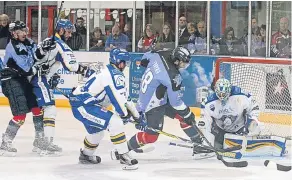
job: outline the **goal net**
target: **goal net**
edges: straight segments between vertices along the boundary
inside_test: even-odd
[[[220,58],[216,61],[215,72],[215,78],[218,79],[223,77],[230,80],[233,85],[241,87],[245,92],[249,92],[257,102],[260,108],[260,113],[259,119],[264,125],[264,129],[262,130],[261,135],[275,135],[285,137],[291,140],[292,126],[291,99],[291,73],[292,69],[291,64],[292,61],[287,60],[283,60],[240,58]]]

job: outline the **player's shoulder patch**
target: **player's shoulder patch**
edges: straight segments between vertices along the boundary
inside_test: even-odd
[[[250,94],[243,91],[240,87],[236,86],[232,86],[231,91],[231,95],[230,96],[240,95],[244,95],[249,98],[251,95]]]
[[[111,76],[111,77],[116,89],[120,89],[125,87],[125,77],[123,73],[117,69],[113,67],[113,66],[109,64],[110,65],[107,65],[108,70]]]

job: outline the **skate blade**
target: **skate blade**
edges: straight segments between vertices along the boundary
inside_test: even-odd
[[[135,165],[128,165],[123,167],[122,169],[125,170],[137,170],[138,169],[138,165],[137,164]]]
[[[44,151],[40,151],[39,155],[42,157],[58,157],[62,155],[62,152],[58,152],[54,151],[55,152]]]
[[[94,163],[86,161],[79,160],[78,164],[87,165],[93,165],[100,164],[100,162],[96,163]]]
[[[41,149],[37,147],[33,147],[32,152],[35,153],[40,154],[41,153]]]
[[[199,160],[211,158],[216,156],[216,154],[214,153],[202,153],[200,154],[194,154],[193,157],[194,160]]]
[[[0,156],[7,157],[15,157],[17,152],[9,152],[1,150],[0,151]]]

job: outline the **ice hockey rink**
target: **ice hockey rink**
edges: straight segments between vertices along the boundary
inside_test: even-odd
[[[139,169],[134,171],[128,171],[122,170],[122,165],[117,161],[110,160],[110,152],[113,148],[107,132],[96,153],[102,157],[102,164],[92,165],[86,165],[78,164],[79,150],[83,145],[83,139],[85,134],[85,130],[80,122],[74,119],[69,108],[58,108],[58,113],[56,123],[56,144],[60,145],[63,149],[63,154],[58,157],[41,157],[31,152],[34,135],[34,129],[31,114],[28,115],[25,123],[21,128],[13,144],[18,150],[16,157],[0,157],[0,180],[135,180],[139,179],[156,180],[244,180],[273,180],[277,179],[286,180],[291,180],[292,176],[292,171],[286,172],[282,172],[265,167],[263,163],[266,158],[258,159],[246,159],[249,163],[248,167],[242,168],[231,168],[225,167],[223,163],[215,158],[210,159],[198,160],[191,159],[192,150],[179,147],[170,146],[167,144],[171,141],[178,142],[167,137],[161,136],[155,146],[155,150],[145,154],[139,154],[133,153],[132,155],[138,159],[139,163]],[[167,119],[165,125],[164,130],[183,137],[186,137],[175,120]],[[11,116],[9,107],[5,106],[0,106],[1,117],[0,120],[1,125],[0,127],[1,135],[4,131]],[[125,126],[127,137],[130,138],[136,131],[132,124],[128,124]],[[274,161],[287,165],[291,164],[291,155],[286,158],[273,158]],[[225,159],[228,161],[233,161],[230,159]]]

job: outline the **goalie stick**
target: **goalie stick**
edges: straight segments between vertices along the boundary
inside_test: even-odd
[[[288,166],[287,164],[287,166],[275,163],[275,162],[269,160],[265,160],[264,165],[267,167],[272,167],[278,169],[276,170],[287,172],[291,170],[291,166]]]
[[[230,167],[235,167],[239,168],[248,166],[248,162],[246,161],[230,162],[225,161],[219,153],[209,141],[204,135],[201,131],[197,126],[196,124],[193,124],[193,126],[205,141],[208,145],[210,148],[214,149],[214,151],[217,157],[217,159],[221,161],[225,166]]]
[[[222,152],[218,151],[218,153],[224,157],[232,158],[237,159],[241,159],[242,155],[242,153],[240,152],[231,152],[236,150],[238,149],[231,149],[234,147],[230,148],[224,149],[225,152]],[[193,146],[189,145],[182,144],[171,142],[170,141],[169,145],[180,147],[188,148],[193,149]]]
[[[149,130],[157,133],[160,134],[176,139],[183,141],[187,143],[193,144],[193,145],[201,147],[207,150],[209,150],[213,152],[215,151],[224,152],[229,152],[237,150],[239,150],[243,147],[241,145],[230,147],[232,148],[222,149],[217,149],[213,147],[206,146],[202,144],[197,143],[187,139],[171,134],[157,129],[152,128],[147,126],[146,128]],[[131,123],[136,124],[138,123],[131,121]]]

